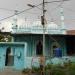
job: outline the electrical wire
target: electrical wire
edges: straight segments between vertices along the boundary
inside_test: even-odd
[[[57,44],[61,49],[61,46],[59,42],[53,37],[50,35],[49,36],[53,41],[57,43]],[[54,8],[53,7],[52,12],[54,10],[55,11],[58,7],[62,6],[63,2],[62,2]],[[56,2],[58,2],[57,0]],[[52,15],[51,14],[51,16],[52,16]],[[52,19],[53,19],[53,18],[52,17]]]
[[[32,7],[19,12],[16,14],[14,14],[5,18],[1,19],[0,20],[1,21],[8,19],[15,16],[16,15],[18,15],[24,12],[26,12],[42,4],[41,2],[40,4],[39,4],[32,8]],[[15,10],[14,9],[14,11],[15,11]]]
[[[18,15],[24,12],[26,12],[36,7],[39,9],[41,10],[41,9],[37,7],[43,3],[41,3],[35,6],[35,7],[26,9],[17,13],[16,15]],[[9,16],[0,20],[1,21],[5,20],[14,16],[15,16],[15,14],[10,16]],[[51,36],[49,37],[53,40],[60,46],[60,45],[56,39]],[[50,3],[59,2],[61,1],[53,1],[49,2],[44,2],[46,3]],[[54,10],[60,6],[62,4],[58,5],[55,9],[54,7]],[[8,9],[0,8],[1,9],[7,10]],[[10,11],[12,11],[11,9]]]
[[[18,15],[22,13],[30,10],[39,6],[43,4],[43,3],[41,3],[35,6],[36,7],[29,8],[19,12],[19,13],[9,16],[0,20],[1,21],[8,19],[16,15]],[[58,2],[62,2],[60,1],[52,1],[50,2],[45,2],[45,3],[49,3]]]
[[[50,35],[48,36],[55,42],[56,42],[59,47],[61,47],[61,46],[57,40],[53,37]]]
[[[15,16],[16,15],[18,15],[24,12],[32,9],[33,8],[29,8],[27,9],[22,11],[17,13],[18,14],[14,14],[5,18],[1,19],[0,20],[1,21],[8,19]]]
[[[75,10],[65,7],[63,8],[71,12],[75,13]],[[61,2],[58,6],[50,10],[53,11],[54,11],[61,6]],[[70,20],[66,19],[64,20],[67,21],[75,21],[75,19],[68,19]],[[51,12],[47,11],[47,14],[51,16],[52,16]],[[53,18],[52,17],[52,19],[53,19]]]
[[[56,6],[56,7],[51,9],[50,11],[56,11],[58,7],[59,8],[61,6],[61,2],[60,4]],[[47,10],[47,14],[51,16],[51,19],[54,19],[52,17],[52,13]]]

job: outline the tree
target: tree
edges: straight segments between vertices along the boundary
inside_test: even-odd
[[[12,37],[9,35],[0,34],[0,42],[11,42]]]

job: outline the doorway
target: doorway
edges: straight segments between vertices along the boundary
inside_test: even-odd
[[[5,62],[5,66],[13,66],[14,64],[14,60],[13,49],[12,51],[11,47],[8,47],[6,50],[6,55]]]
[[[36,55],[42,55],[43,53],[43,46],[41,41],[38,41],[37,45],[36,46]]]
[[[67,36],[66,40],[67,50],[67,55],[70,56],[75,56],[75,36],[70,35],[72,36]]]

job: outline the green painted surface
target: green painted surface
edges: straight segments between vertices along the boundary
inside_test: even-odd
[[[36,54],[36,47],[39,41],[43,42],[42,39],[42,35],[15,35],[14,40],[14,42],[9,42],[5,43],[5,42],[0,43],[0,62],[1,60],[0,65],[0,69],[4,68],[5,66],[5,57],[6,49],[7,47],[11,47],[15,52],[14,53],[14,64],[13,68],[18,69],[29,68],[33,65],[39,66],[39,58]],[[57,63],[62,63],[66,61],[70,60],[74,62],[75,62],[74,59],[75,61],[75,57],[72,57],[66,56],[66,40],[64,36],[63,37],[59,36],[54,36],[46,35],[45,40],[45,53],[44,51],[46,58],[47,56],[46,61],[46,65],[48,63],[59,64]],[[53,53],[53,49],[52,48],[53,44],[56,45],[54,44],[60,45],[60,49],[61,47],[63,57],[58,58],[53,56],[54,54]],[[69,58],[68,59],[68,60],[65,59]]]
[[[17,37],[15,38],[15,42],[19,42],[17,41],[22,42],[26,42],[27,44],[27,56],[30,56],[28,57],[32,56],[36,56],[36,46],[39,41],[43,42],[42,41],[42,35],[23,35],[19,36],[19,35],[14,37]],[[49,36],[47,35],[45,39],[45,53],[46,57],[48,54],[50,57],[51,53],[51,49],[52,43],[56,42],[57,43],[59,44],[62,51],[62,55],[66,55],[66,49],[65,38],[64,37],[56,36]]]

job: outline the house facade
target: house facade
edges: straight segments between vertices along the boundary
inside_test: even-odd
[[[0,42],[0,69],[3,69],[7,67],[10,67],[14,69],[21,70],[25,68],[31,68],[33,66],[39,66],[40,62],[39,61],[40,56],[43,55],[44,52],[45,60],[45,64],[51,63],[54,64],[61,64],[59,63],[63,64],[66,61],[72,60],[70,61],[75,62],[75,56],[74,58],[75,51],[74,47],[75,43],[75,39],[74,41],[75,36],[73,35],[71,35],[67,34],[66,29],[62,29],[54,23],[50,23],[52,24],[46,25],[49,27],[46,27],[45,32],[45,49],[43,53],[43,29],[42,25],[38,25],[38,24],[34,26],[34,24],[32,27],[28,27],[24,28],[25,27],[19,27],[19,28],[15,26],[13,29],[13,32],[11,32],[12,40],[12,42]],[[55,47],[58,48],[60,48],[60,52],[59,50],[57,51],[55,51]]]
[[[45,59],[45,65],[49,63],[56,64],[63,64],[63,63],[68,61],[70,60],[71,62],[75,62],[75,35],[71,35],[67,34],[67,31],[65,27],[64,21],[64,17],[62,7],[61,10],[61,24],[59,25],[56,24],[52,21],[48,24],[45,25],[45,28],[42,27],[44,26],[42,26],[40,21],[37,21],[32,24],[30,23],[29,25],[29,23],[25,25],[18,26],[17,24],[17,20],[18,19],[14,18],[12,26],[12,30],[11,34],[12,38],[12,42],[0,42],[0,69],[3,69],[7,67],[10,67],[14,69],[21,70],[25,68],[31,68],[33,66],[39,66],[40,64],[40,56],[43,55],[44,55]],[[45,39],[44,45],[45,43],[45,48],[43,51],[43,33],[45,36],[44,41]]]

